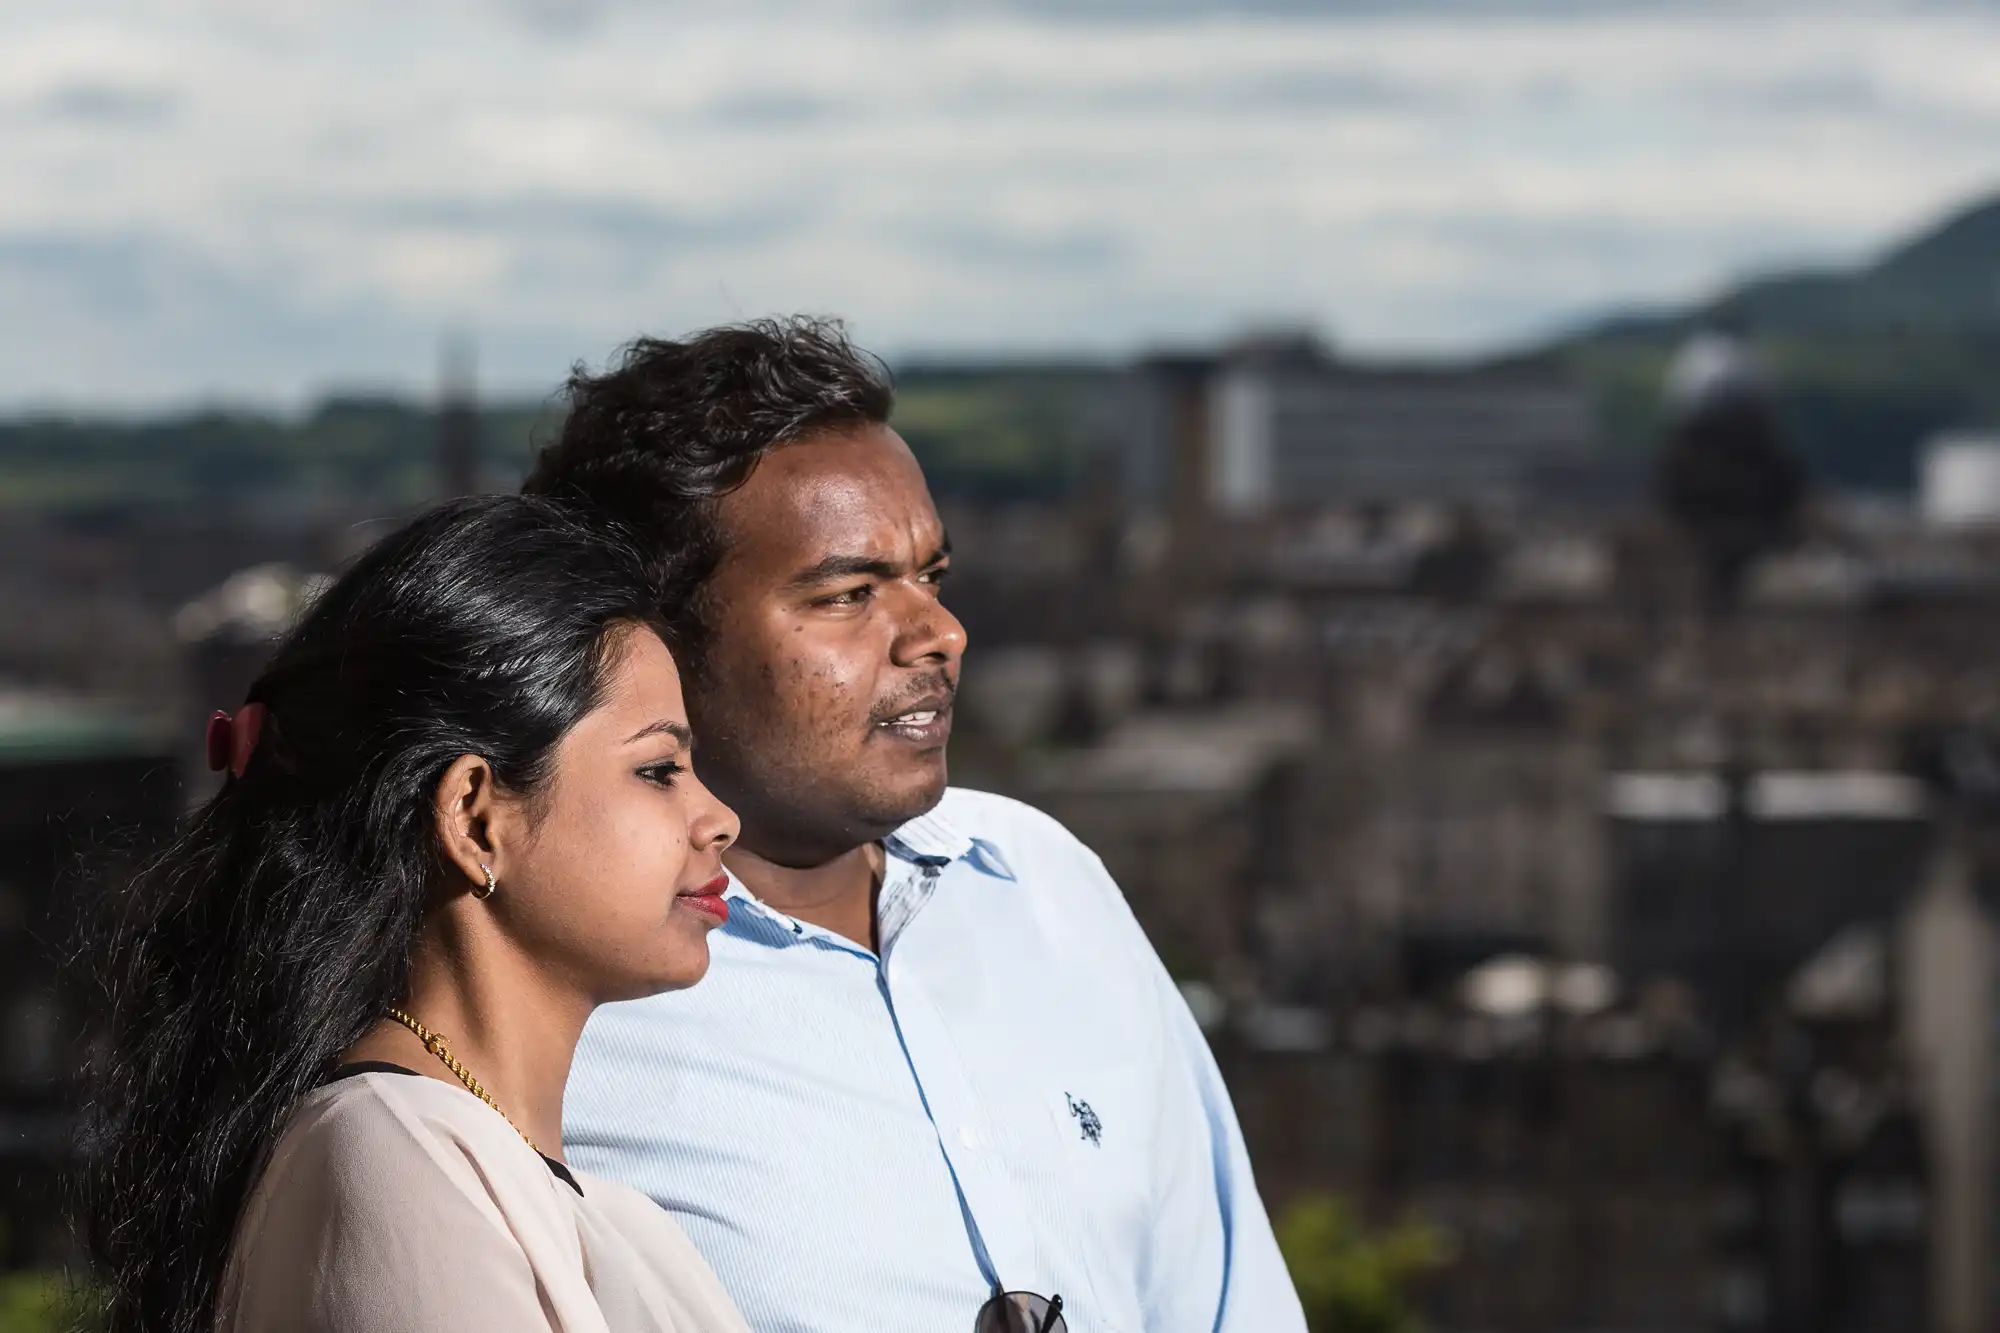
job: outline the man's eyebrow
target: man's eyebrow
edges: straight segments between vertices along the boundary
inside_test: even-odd
[[[693,745],[693,734],[687,725],[678,721],[663,719],[654,722],[642,728],[629,737],[625,743],[630,744],[659,735],[669,735],[678,740],[683,747],[691,749]]]
[[[877,557],[835,554],[826,557],[794,574],[785,584],[788,589],[804,589],[838,579],[863,576],[887,579],[899,577],[904,571],[897,563]],[[950,556],[951,546],[947,535],[936,550],[920,564],[920,569],[929,569]]]
[[[901,571],[895,563],[880,558],[852,555],[831,555],[796,573],[787,581],[787,586],[796,589],[809,587],[840,578],[866,575],[885,579],[897,577]]]

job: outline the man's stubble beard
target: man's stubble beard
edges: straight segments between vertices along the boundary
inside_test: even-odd
[[[684,683],[697,744],[694,759],[696,772],[715,795],[733,808],[743,823],[740,847],[783,864],[810,864],[880,839],[939,804],[949,779],[944,753],[937,754],[937,779],[912,792],[889,789],[862,779],[863,762],[852,775],[843,774],[846,764],[812,757],[823,753],[814,736],[742,722],[783,710],[776,707],[749,706],[691,670]]]

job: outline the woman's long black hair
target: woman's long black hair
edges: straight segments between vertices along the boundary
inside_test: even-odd
[[[185,1333],[209,1329],[238,1214],[285,1116],[390,1005],[403,998],[420,921],[443,870],[432,801],[446,767],[466,753],[486,757],[503,786],[527,794],[547,777],[556,742],[599,701],[620,626],[660,624],[661,578],[621,537],[555,501],[519,496],[460,501],[424,515],[375,546],[309,608],[248,694],[269,711],[250,763],[195,814],[178,838],[106,906],[85,962],[98,983],[103,1022],[84,1137],[83,1226],[114,1333],[141,1329]]]

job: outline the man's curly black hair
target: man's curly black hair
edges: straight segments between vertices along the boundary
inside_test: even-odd
[[[773,449],[832,429],[887,421],[894,402],[893,380],[880,360],[855,348],[838,320],[794,316],[704,330],[676,341],[642,337],[625,347],[605,373],[593,374],[579,363],[567,383],[568,416],[556,440],[541,451],[522,491],[587,501],[626,526],[666,571],[677,646],[690,650],[698,666],[703,606],[699,593],[723,555],[714,513],[716,500],[747,481],[759,460]]]

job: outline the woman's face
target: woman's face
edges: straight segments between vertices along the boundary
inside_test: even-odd
[[[692,772],[690,736],[677,668],[668,650],[652,632],[635,628],[616,641],[604,699],[559,742],[551,777],[528,801],[527,835],[508,848],[497,871],[501,890],[484,904],[525,949],[597,1002],[628,999],[692,985],[704,975],[709,961],[707,933],[726,918],[720,857],[740,828],[733,812],[710,794]]]

